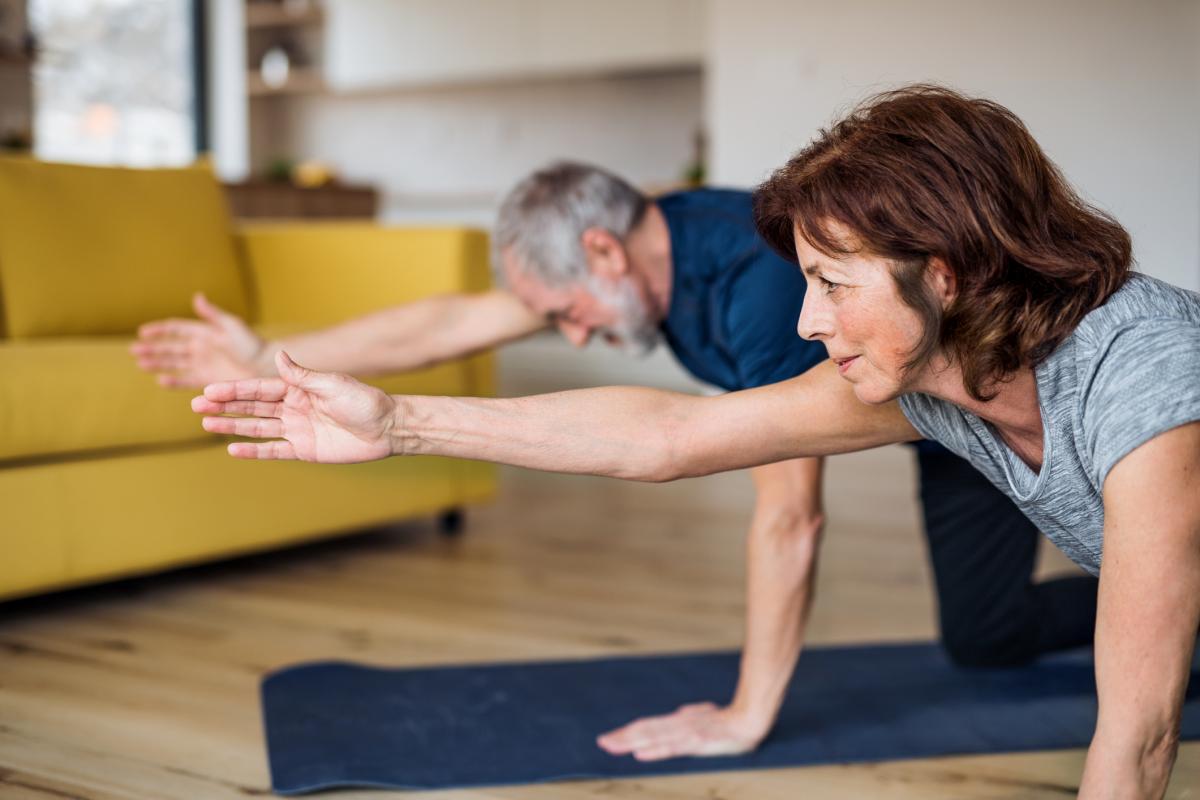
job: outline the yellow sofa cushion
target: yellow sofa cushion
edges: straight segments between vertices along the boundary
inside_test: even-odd
[[[130,340],[123,337],[95,337],[83,339],[55,339],[0,342],[0,462],[67,454],[81,454],[134,447],[211,441],[213,437],[202,430],[198,416],[190,410],[190,400],[197,390],[163,390],[152,377],[138,370],[128,351]],[[432,394],[462,394],[470,389],[466,362],[456,362],[417,372],[372,381],[391,393]]]
[[[190,314],[190,298],[196,290],[204,290],[213,301],[239,314],[246,314],[248,303],[224,199],[211,170],[200,168],[142,170],[55,164],[16,157],[0,157],[0,300],[8,336],[15,338],[131,333],[145,320]]]

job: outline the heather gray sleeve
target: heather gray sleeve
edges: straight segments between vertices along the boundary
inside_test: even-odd
[[[937,442],[962,458],[971,459],[970,442],[975,438],[974,433],[960,410],[952,404],[921,393],[912,393],[899,396],[898,400],[900,408],[908,420],[924,438]]]
[[[1080,395],[1084,452],[1091,457],[1092,478],[1096,487],[1101,487],[1110,470],[1127,454],[1156,436],[1174,428],[1200,419],[1200,326],[1192,322],[1175,319],[1154,318],[1141,320],[1119,329],[1097,353]]]

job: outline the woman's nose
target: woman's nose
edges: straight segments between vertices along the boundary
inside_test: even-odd
[[[811,292],[809,292],[804,301],[797,323],[797,332],[799,336],[807,340],[820,340],[832,334],[832,327],[829,323],[828,316],[821,307],[820,303],[811,299]]]

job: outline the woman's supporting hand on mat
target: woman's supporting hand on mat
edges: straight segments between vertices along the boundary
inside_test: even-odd
[[[601,748],[613,755],[632,755],[639,761],[652,761],[685,756],[709,756],[732,755],[754,750],[769,731],[770,721],[765,725],[730,706],[719,706],[710,702],[683,705],[673,713],[641,719],[598,737],[597,742]]]
[[[238,458],[276,460],[300,460],[327,463],[354,463],[381,459],[392,455],[391,434],[395,424],[398,404],[385,392],[341,374],[317,372],[297,365],[281,350],[275,358],[280,378],[257,378],[211,384],[191,402],[193,410],[204,415],[236,414],[241,417],[205,416],[202,422],[204,429],[211,432],[272,440],[263,442],[238,442],[228,445],[229,454]]]
[[[193,307],[199,319],[168,319],[146,323],[138,329],[138,340],[129,347],[140,368],[156,374],[159,385],[170,388],[181,387],[198,388],[215,381],[256,377],[269,372],[269,363],[263,363],[266,354],[266,342],[251,330],[242,319],[217,307],[200,292],[193,296]]]

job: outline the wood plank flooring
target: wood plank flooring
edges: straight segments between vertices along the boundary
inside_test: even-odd
[[[385,666],[683,651],[738,646],[742,623],[742,539],[753,493],[747,476],[737,473],[658,487],[506,470],[501,501],[471,512],[465,537],[454,542],[441,538],[428,521],[216,565],[0,606],[0,797],[183,800],[270,794],[257,701],[257,680],[270,669],[307,659],[346,658]],[[829,470],[829,524],[810,642],[825,643],[929,637],[934,634],[932,599],[912,495],[912,458],[900,447],[835,459]],[[613,781],[402,795],[467,800],[491,798],[725,798],[1060,798],[1074,795],[1083,753],[1074,751]],[[1200,797],[1200,745],[1183,746],[1170,797]],[[390,793],[346,792],[338,798],[378,798]],[[1058,557],[1043,568],[1062,568]]]

